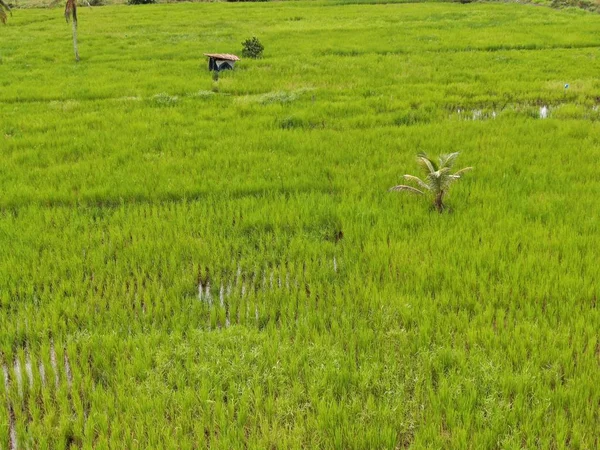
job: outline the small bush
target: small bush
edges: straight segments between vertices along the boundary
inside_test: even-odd
[[[252,39],[248,39],[242,43],[243,48],[242,52],[242,56],[248,58],[252,58],[254,59],[262,57],[264,47],[260,41],[255,37],[250,38]]]
[[[148,4],[152,4],[156,3],[156,0],[129,0],[126,2],[130,5],[137,5]]]

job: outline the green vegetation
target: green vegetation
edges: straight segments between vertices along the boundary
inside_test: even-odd
[[[438,162],[428,157],[425,153],[420,153],[417,157],[417,162],[425,174],[425,181],[415,176],[406,174],[403,178],[416,184],[419,188],[406,185],[398,185],[390,188],[390,191],[404,191],[424,195],[428,194],[432,195],[433,205],[437,211],[441,213],[445,208],[443,201],[451,185],[460,178],[465,173],[473,169],[472,167],[468,167],[461,169],[455,173],[451,173],[452,168],[459,154],[458,151],[450,154],[439,155]]]
[[[138,5],[151,4],[156,3],[156,0],[127,0],[127,3],[130,5]]]
[[[598,154],[600,147],[600,38],[597,14],[509,4],[334,5],[326,2],[117,6],[78,9],[80,63],[71,58],[70,33],[59,10],[18,10],[0,33],[0,448],[87,448],[598,448],[600,357]],[[452,192],[452,215],[427,210],[417,197],[387,193],[416,153],[455,153],[477,169]],[[244,59],[213,83],[202,52],[239,52],[241,40],[258,32],[268,52],[259,60]]]
[[[264,49],[264,47],[260,41],[255,37],[250,38],[242,42],[242,56],[244,57],[256,59],[262,57]]]

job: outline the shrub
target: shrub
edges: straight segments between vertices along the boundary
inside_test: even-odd
[[[126,2],[130,5],[153,4],[156,3],[156,0],[129,0]]]
[[[252,39],[248,39],[242,43],[243,48],[242,52],[242,56],[245,57],[254,59],[262,57],[262,52],[263,54],[264,47],[260,41],[255,37],[250,38]]]

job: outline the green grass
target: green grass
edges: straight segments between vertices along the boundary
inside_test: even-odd
[[[80,64],[73,61],[70,30],[59,10],[18,10],[0,33],[0,448],[12,449],[11,430],[21,448],[484,448],[598,448],[600,352],[598,179],[600,71],[599,16],[580,11],[493,4],[345,5],[297,2],[258,4],[190,4],[80,9]],[[439,215],[418,197],[386,192],[406,173],[415,173],[414,155],[421,150],[433,154],[460,150],[459,166],[476,166],[448,195],[451,212]],[[202,52],[241,52],[241,41],[255,34],[266,45],[263,60],[245,60],[213,83]],[[538,118],[543,104],[550,108],[549,119]]]

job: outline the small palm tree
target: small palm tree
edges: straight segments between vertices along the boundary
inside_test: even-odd
[[[74,47],[75,59],[77,61],[79,61],[79,57],[77,43],[77,5],[76,0],[67,0],[65,7],[64,15],[68,23],[72,17],[73,42]]]
[[[11,14],[11,10],[9,6],[2,0],[0,0],[0,21],[4,24],[6,24],[8,16],[7,12]]]
[[[445,207],[443,201],[444,197],[452,183],[459,179],[465,173],[473,169],[473,167],[466,167],[454,173],[450,173],[459,153],[453,153],[440,155],[437,163],[431,159],[424,153],[419,153],[417,157],[417,162],[423,169],[426,176],[424,180],[412,175],[404,175],[404,179],[416,183],[420,189],[406,185],[398,185],[390,188],[390,191],[406,191],[421,195],[428,193],[433,196],[433,204],[437,211],[441,213]]]

